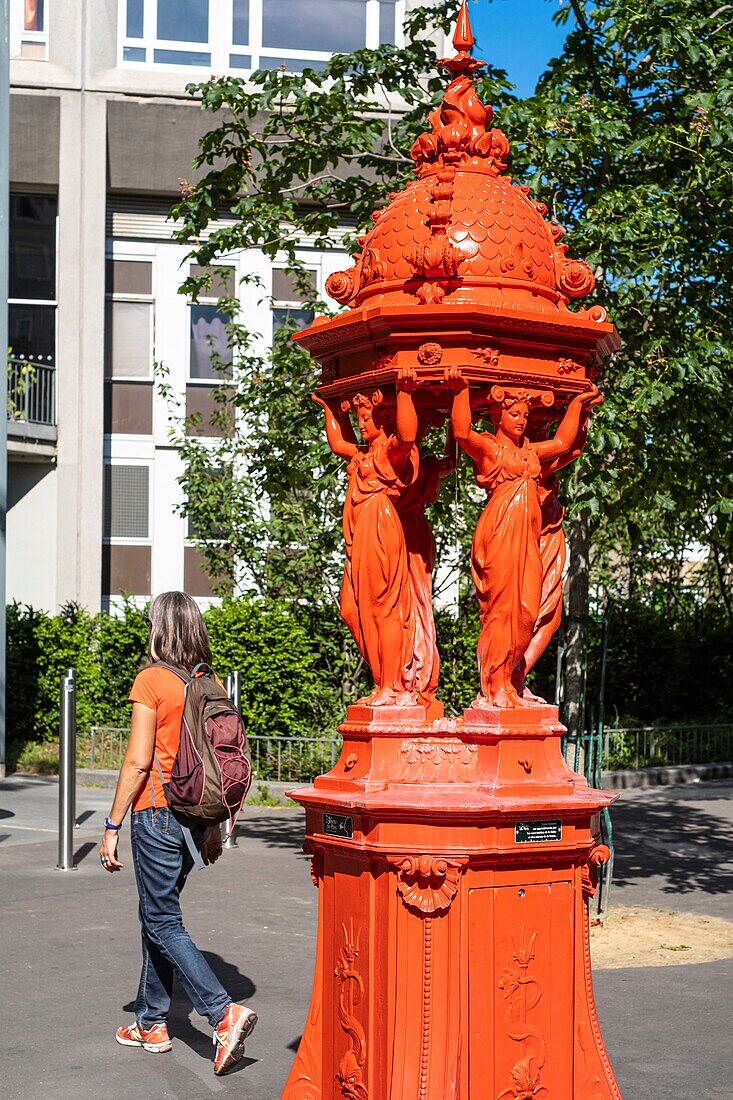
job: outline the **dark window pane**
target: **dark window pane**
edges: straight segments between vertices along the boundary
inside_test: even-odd
[[[249,0],[233,0],[233,34],[232,41],[233,45],[249,45]]]
[[[364,47],[366,31],[366,0],[318,0],[318,4],[310,0],[264,0],[263,11],[263,46],[284,49],[332,52],[349,52]],[[300,62],[304,68],[308,62]],[[268,68],[277,67],[267,64]],[[262,59],[263,68],[266,62]]]
[[[140,436],[152,436],[153,412],[153,384],[139,384],[117,383],[105,385],[104,432],[110,434],[128,434]]]
[[[275,333],[286,326],[297,330],[301,330],[311,324],[314,315],[312,311],[294,308],[275,308],[273,311],[273,330]]]
[[[55,306],[19,305],[10,304],[9,309],[9,333],[8,340],[12,359],[26,359],[53,365],[55,361]]]
[[[154,62],[157,64],[186,65],[202,67],[206,67],[210,66],[212,56],[208,53],[171,50],[156,50],[154,52]]]
[[[106,264],[107,293],[120,294],[152,295],[152,261],[108,260]]]
[[[226,315],[220,313],[214,305],[196,304],[190,306],[190,358],[189,377],[193,379],[205,379],[210,380],[228,376],[231,372],[216,370],[212,363],[212,357],[217,356],[220,363],[231,365],[232,354],[227,342],[225,326],[229,319]]]
[[[234,409],[229,399],[220,386],[197,384],[186,386],[186,418],[195,418],[199,423],[187,423],[186,431],[188,436],[218,438],[231,437],[234,427]]]
[[[379,44],[395,44],[396,25],[395,4],[394,0],[380,0],[379,13]]]
[[[146,59],[146,48],[132,47],[125,46],[123,49],[123,61],[144,63]]]
[[[57,200],[55,196],[15,194],[10,196],[10,297],[47,300],[54,300],[56,296],[55,275],[56,227]]]
[[[144,0],[127,0],[126,35],[131,38],[143,38],[143,22]]]
[[[209,0],[157,0],[157,38],[163,40],[207,43],[209,39],[208,27],[209,21]]]
[[[124,592],[139,596],[151,595],[151,546],[117,545],[104,545],[102,549],[102,591],[104,596],[115,596]]]
[[[304,296],[303,291],[298,289],[294,274],[284,269],[274,268],[272,272],[272,296],[275,301],[300,302]],[[308,271],[306,275],[312,295],[316,295],[316,272]]]
[[[223,296],[234,297],[235,288],[234,268],[215,265],[209,267],[191,263],[190,270],[191,277],[198,277],[210,273],[212,277],[210,286],[203,288],[199,294],[200,298],[218,298]]]
[[[252,60],[250,55],[244,55],[230,54],[229,59],[229,67],[232,69],[251,70],[252,66]]]

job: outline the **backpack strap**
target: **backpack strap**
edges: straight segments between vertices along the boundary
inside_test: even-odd
[[[199,851],[196,846],[190,829],[179,821],[179,824],[182,830],[184,838],[194,863],[197,870],[203,870],[205,865]]]
[[[179,821],[185,841],[190,853],[195,867],[199,870],[203,870],[205,865],[199,851],[196,846],[190,829]],[[162,769],[157,754],[154,754],[154,762],[157,769],[164,792],[166,791],[166,785]],[[154,791],[151,772],[151,789],[153,796],[153,808],[155,808]]]
[[[165,668],[173,673],[187,685],[191,681],[192,677],[186,670],[178,666],[173,665],[163,661],[154,662],[154,667]]]

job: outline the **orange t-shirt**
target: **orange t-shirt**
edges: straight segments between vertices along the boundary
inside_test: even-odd
[[[176,674],[163,667],[149,667],[142,670],[135,679],[129,695],[129,701],[143,704],[156,712],[155,752],[167,783],[179,746],[181,724],[184,706],[184,683]],[[132,812],[152,807],[151,780],[155,790],[155,807],[166,807],[166,801],[157,767],[153,761],[149,775],[134,801]]]

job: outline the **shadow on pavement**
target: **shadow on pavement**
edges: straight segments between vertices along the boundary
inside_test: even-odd
[[[709,895],[725,894],[733,890],[733,865],[730,860],[733,849],[733,824],[698,807],[694,803],[704,797],[706,801],[726,797],[723,791],[681,789],[672,796],[620,801],[613,809],[614,842],[616,848],[614,882],[621,887],[648,878],[657,877],[664,880],[660,888],[666,894],[700,891]]]
[[[304,819],[302,814],[288,810],[287,815],[277,816],[271,814],[254,817],[240,818],[236,828],[236,837],[240,839],[247,838],[259,841],[270,847],[287,848],[299,851],[304,840]]]
[[[73,860],[75,866],[79,866],[88,855],[97,848],[97,841],[92,842],[86,842],[80,846],[78,850],[74,853]]]
[[[207,1021],[194,1015],[190,1001],[178,983],[175,982],[169,1020],[171,1036],[179,1040],[201,1056],[209,1060],[213,1058],[213,1047],[211,1030]],[[250,1000],[256,991],[256,985],[235,966],[213,952],[203,951],[203,955],[218,979],[234,1001],[243,1002]],[[240,1065],[230,1072],[235,1072],[253,1064],[257,1060],[245,1058]],[[134,1000],[122,1006],[122,1013],[134,1013]],[[191,1021],[192,1013],[196,1020],[196,1025]]]

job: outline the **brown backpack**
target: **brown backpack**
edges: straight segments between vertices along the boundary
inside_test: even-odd
[[[170,779],[166,784],[156,755],[155,761],[168,805],[184,827],[190,847],[190,826],[212,826],[228,819],[231,834],[251,783],[252,772],[251,759],[242,717],[209,666],[202,663],[196,666],[190,675],[183,669],[158,661],[156,666],[167,668],[184,682],[185,697],[179,748],[172,767]]]

